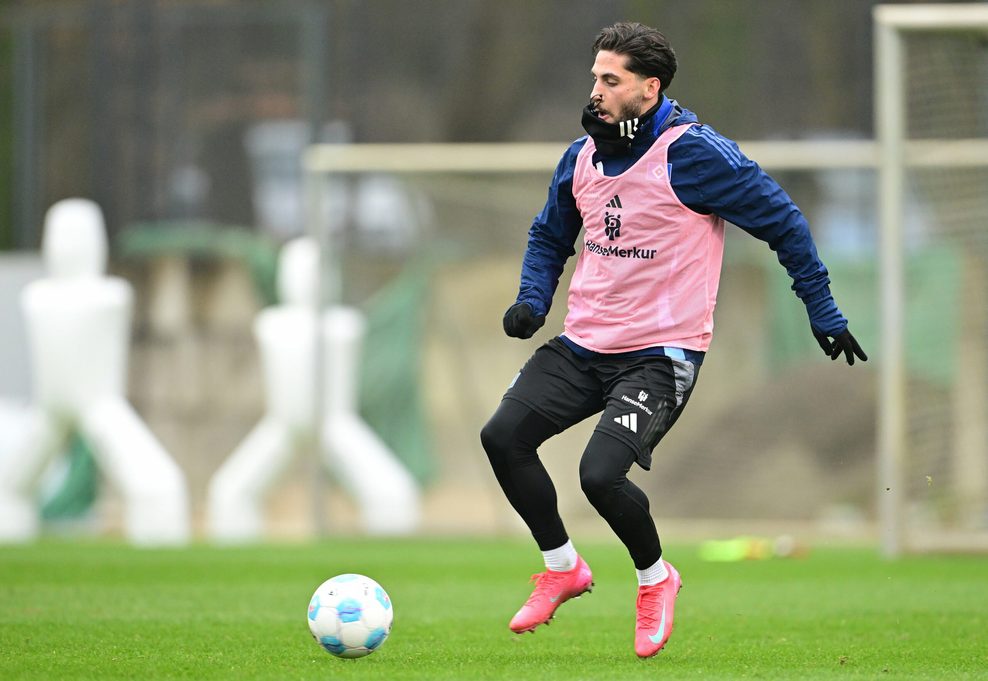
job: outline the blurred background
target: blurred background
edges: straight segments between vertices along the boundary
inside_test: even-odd
[[[86,196],[103,207],[110,243],[110,270],[137,291],[127,389],[130,401],[188,477],[195,531],[201,534],[208,479],[264,414],[265,396],[252,325],[259,310],[276,303],[277,249],[305,231],[300,154],[309,143],[558,142],[559,152],[583,132],[579,117],[590,90],[591,43],[599,28],[619,20],[638,20],[663,30],[677,51],[680,68],[667,93],[729,138],[744,140],[873,140],[873,2],[866,0],[497,0],[351,0],[255,2],[214,0],[0,2],[0,398],[14,404],[30,401],[31,371],[16,300],[23,283],[44,275],[38,252],[46,208],[63,197]],[[867,540],[876,535],[877,242],[874,169],[770,170],[808,216],[835,295],[871,361],[851,368],[823,357],[773,252],[730,226],[714,340],[688,411],[656,451],[652,472],[634,471],[634,480],[649,492],[662,536],[691,538],[757,533]],[[331,180],[326,223],[344,242],[342,300],[364,311],[370,325],[360,366],[360,412],[420,482],[423,492],[422,533],[513,533],[523,531],[491,475],[478,435],[512,377],[539,343],[560,332],[566,299],[559,294],[544,330],[529,343],[503,337],[500,318],[515,296],[528,227],[544,201],[551,170],[510,175],[398,176],[376,173]],[[988,514],[984,499],[963,507],[952,490],[958,473],[951,403],[962,319],[974,320],[972,362],[984,358],[985,336],[984,220],[988,181],[982,169],[916,174],[903,228],[916,259],[915,312],[909,317],[910,396],[918,409],[908,426],[917,445],[905,481],[915,522],[985,530]],[[928,136],[986,136],[988,66],[983,38],[952,47],[929,45],[915,50],[914,128]],[[268,497],[268,536],[283,538],[354,532],[355,505],[331,474],[301,455]],[[66,453],[67,469],[49,476],[40,500],[51,527],[111,534],[119,529],[120,500],[92,464],[86,441],[76,438]],[[541,453],[559,489],[562,512],[574,532],[608,532],[579,491],[577,464],[594,420],[549,441]],[[983,431],[975,434],[975,459],[988,450]],[[988,421],[983,401],[972,418]],[[958,265],[963,254],[974,258],[972,269]]]

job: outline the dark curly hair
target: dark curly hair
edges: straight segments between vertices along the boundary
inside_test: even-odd
[[[661,84],[660,92],[665,90],[673,79],[677,68],[676,56],[668,40],[662,33],[655,29],[636,22],[620,22],[602,29],[594,41],[592,46],[594,55],[603,50],[627,56],[627,70],[644,77],[657,77]]]

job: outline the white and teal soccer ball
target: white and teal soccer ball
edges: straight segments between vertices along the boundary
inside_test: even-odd
[[[393,610],[391,600],[383,588],[374,580],[360,574],[341,574],[322,583],[313,594],[308,607],[308,625],[313,636],[323,649],[338,657],[355,658],[366,656],[378,649],[389,636],[393,621]]]

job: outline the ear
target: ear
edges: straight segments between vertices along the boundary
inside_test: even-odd
[[[656,77],[651,77],[646,80],[646,98],[656,97],[661,89],[661,81]]]

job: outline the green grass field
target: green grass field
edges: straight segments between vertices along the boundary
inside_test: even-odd
[[[801,559],[723,564],[700,562],[694,547],[670,546],[665,553],[683,573],[684,585],[677,606],[675,632],[665,650],[652,660],[637,660],[632,649],[635,585],[631,564],[622,549],[611,543],[578,545],[595,572],[595,592],[560,608],[552,625],[518,638],[507,630],[507,621],[529,593],[528,576],[540,568],[539,554],[526,541],[414,540],[386,541],[345,539],[315,544],[226,549],[142,550],[106,542],[45,542],[33,546],[0,548],[0,679],[118,678],[123,679],[643,679],[988,678],[988,560],[983,557],[925,557],[885,563],[872,550],[820,549]],[[306,610],[311,593],[322,580],[342,572],[362,572],[380,581],[391,594],[396,614],[392,635],[377,653],[359,660],[339,660],[322,651],[307,633]]]

